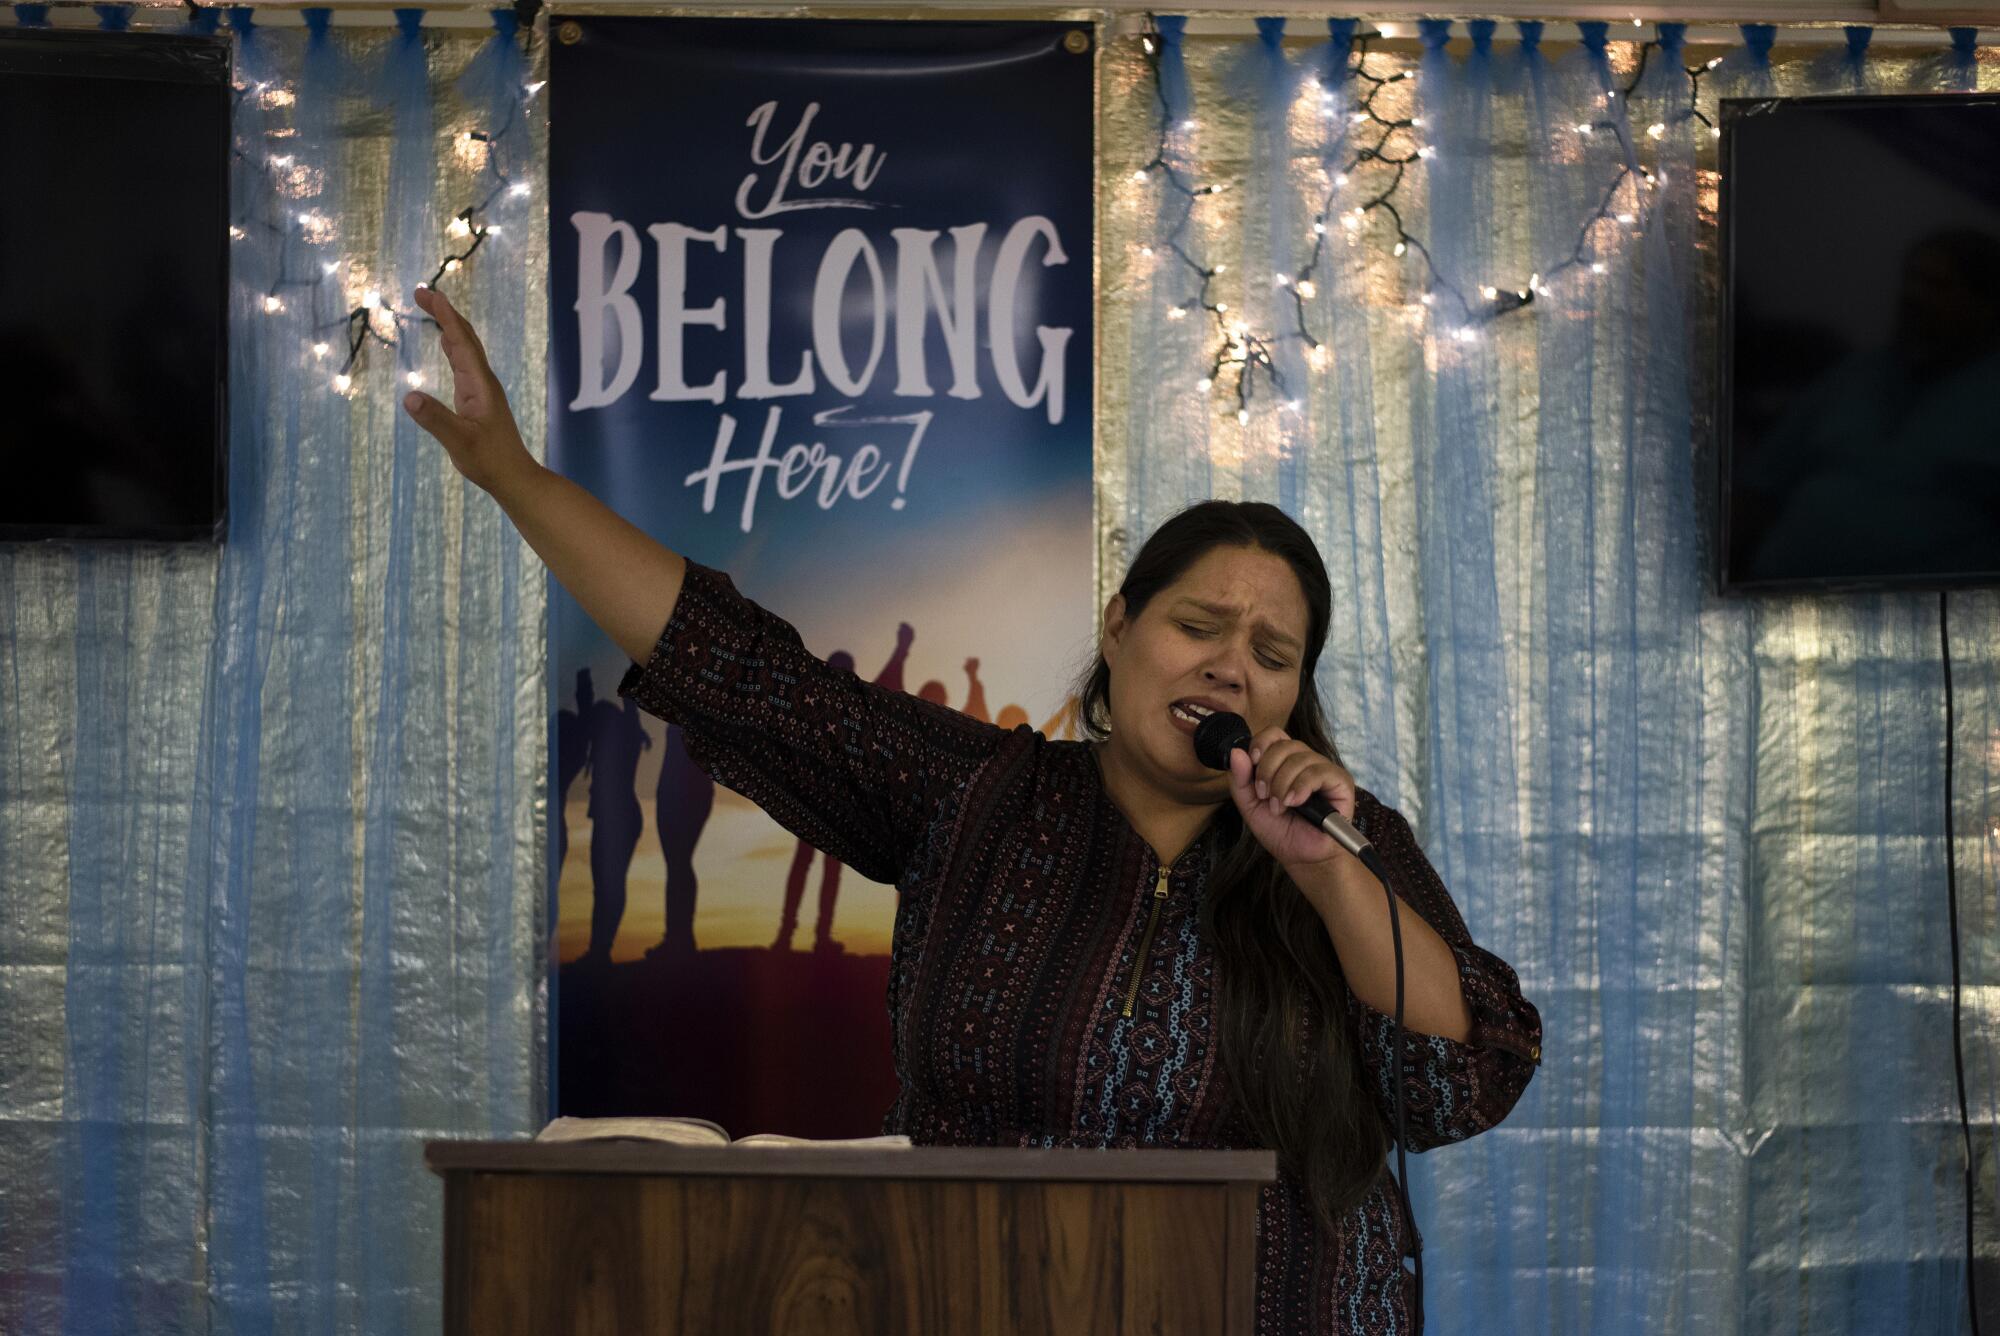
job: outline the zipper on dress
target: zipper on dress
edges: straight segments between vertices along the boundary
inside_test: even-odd
[[[1153,892],[1153,903],[1146,928],[1139,947],[1121,1015],[1127,1019],[1132,1016],[1150,945],[1157,927],[1162,905],[1168,894],[1169,866],[1161,865]]]

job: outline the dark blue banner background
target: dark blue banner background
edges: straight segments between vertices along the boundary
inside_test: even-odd
[[[850,557],[904,552],[986,514],[1088,487],[1092,460],[1092,56],[1063,48],[1075,25],[578,18],[581,41],[553,46],[551,125],[551,288],[550,462],[677,547],[760,584],[836,541]],[[746,265],[754,245],[740,231],[779,229],[770,249],[769,380],[790,384],[813,345],[813,300],[822,265],[839,232],[858,229],[882,267],[884,347],[863,394],[842,393],[813,355],[814,393],[745,399]],[[930,394],[898,395],[897,228],[940,232],[932,251],[948,297],[954,295],[954,228],[985,224],[976,270],[976,398],[953,397],[953,370],[932,293],[925,292],[924,360]],[[624,222],[638,238],[636,276],[628,288],[641,336],[637,378],[608,406],[571,408],[585,387],[577,300],[582,213]],[[863,444],[876,444],[887,471],[867,497],[818,508],[819,475],[796,500],[780,500],[776,467],[763,469],[750,534],[741,531],[749,468],[721,477],[711,513],[702,513],[705,487],[684,480],[710,463],[724,415],[735,420],[731,459],[755,458],[773,406],[782,411],[771,457],[815,440],[849,464]],[[1023,409],[1006,395],[993,363],[989,298],[996,258],[1010,229],[1030,218],[1047,219],[1066,259],[1057,265],[1039,235],[1027,249],[1012,323],[1015,358],[1030,387],[1043,373],[1037,326],[1070,331],[1061,357],[1062,421],[1050,423],[1046,403]],[[688,324],[681,334],[686,386],[724,377],[724,402],[658,402],[660,246],[647,229],[666,224],[726,233],[723,252],[701,238],[685,242],[685,309],[693,313],[721,299],[726,329]],[[786,203],[815,205],[748,219],[736,206],[741,191],[754,212],[766,208],[784,173],[783,147],[816,103],[805,139],[866,168],[869,184],[828,175],[813,188],[804,146],[782,191]],[[853,373],[866,368],[874,321],[869,266],[857,260],[846,284],[838,338]],[[841,423],[933,413],[903,480],[911,425]],[[773,104],[762,145],[768,164],[753,160],[753,112]],[[590,633],[566,617],[560,648],[570,658]],[[602,316],[606,350],[619,346],[612,317]]]

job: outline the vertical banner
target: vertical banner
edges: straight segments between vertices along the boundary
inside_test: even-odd
[[[1070,690],[1091,646],[1095,33],[1079,24],[557,17],[550,75],[551,274],[550,463],[666,545],[729,573],[743,593],[795,624],[811,651],[870,680],[994,720],[1074,737]],[[885,991],[895,895],[802,843],[690,763],[678,734],[615,696],[627,661],[563,595],[552,619],[558,809],[558,1108],[568,1115],[667,1113],[714,1118],[734,1134],[871,1135],[894,1097]]]

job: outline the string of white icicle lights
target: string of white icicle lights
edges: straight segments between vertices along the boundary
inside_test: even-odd
[[[1377,74],[1368,68],[1370,42],[1385,36],[1373,30],[1355,34],[1343,77],[1369,86],[1366,94],[1354,99],[1338,144],[1368,126],[1370,142],[1329,154],[1329,187],[1312,219],[1312,247],[1306,262],[1294,272],[1273,272],[1273,285],[1291,290],[1296,335],[1313,369],[1323,370],[1329,365],[1328,347],[1309,327],[1307,305],[1317,294],[1317,277],[1331,226],[1356,236],[1372,213],[1387,217],[1393,226],[1392,255],[1400,259],[1414,252],[1424,261],[1426,282],[1418,300],[1424,312],[1435,310],[1442,291],[1458,314],[1444,336],[1461,343],[1477,342],[1484,326],[1549,294],[1552,282],[1574,267],[1603,276],[1609,265],[1592,257],[1591,238],[1607,222],[1622,231],[1641,228],[1666,177],[1642,166],[1624,109],[1645,73],[1652,51],[1666,46],[1658,37],[1641,44],[1638,65],[1624,88],[1608,88],[1601,96],[1603,113],[1572,128],[1580,136],[1608,129],[1618,140],[1623,161],[1580,226],[1571,253],[1544,273],[1530,274],[1526,285],[1490,283],[1478,286],[1476,302],[1440,270],[1424,241],[1408,230],[1395,200],[1412,166],[1435,159],[1438,149],[1422,141],[1423,116],[1385,116],[1375,104],[1385,89],[1415,83],[1419,74],[1408,70]],[[1206,393],[1233,368],[1237,422],[1247,425],[1255,375],[1261,368],[1280,401],[1297,408],[1272,353],[1278,336],[1257,331],[1209,294],[1213,278],[1225,272],[1224,264],[1205,265],[1191,254],[1181,237],[1194,202],[1227,189],[1226,183],[1191,185],[1168,160],[1170,132],[1199,128],[1194,117],[1173,126],[1160,74],[1161,42],[1152,13],[1140,39],[1160,111],[1154,155],[1133,177],[1143,184],[1157,171],[1186,204],[1166,245],[1199,282],[1195,295],[1168,308],[1168,319],[1181,319],[1197,308],[1210,314],[1219,343],[1197,388]],[[1699,109],[1700,79],[1722,63],[1719,58],[1683,69],[1691,84],[1688,105],[1647,129],[1648,140],[1661,141],[1670,125],[1697,118],[1716,136],[1720,131]],[[1336,198],[1367,168],[1389,169],[1389,178],[1362,201],[1335,212]],[[1315,77],[1323,117],[1338,110],[1337,96]],[[1142,257],[1153,258],[1153,246],[1141,245]]]
[[[521,124],[546,80],[523,83],[516,114],[498,134],[471,128],[454,137],[456,145],[483,158],[481,172],[491,174],[492,184],[479,199],[454,213],[445,227],[446,249],[428,279],[416,286],[435,288],[445,277],[460,273],[489,237],[502,235],[502,224],[483,220],[501,198],[521,199],[533,193],[530,182],[513,178],[501,166],[497,147]],[[391,349],[399,347],[399,333],[406,323],[436,323],[419,311],[401,309],[377,287],[370,286],[344,315],[315,327],[308,333],[308,351],[315,360],[325,361],[333,354],[337,338],[345,357],[327,381],[330,389],[346,397],[354,392],[358,365],[369,342]],[[261,298],[261,310],[274,317],[287,311],[286,290],[318,287],[353,263],[349,258],[321,261],[319,274],[298,278],[280,272]],[[292,212],[282,225],[262,219],[241,219],[228,227],[232,243],[248,237],[246,223],[276,234],[298,226],[308,234],[330,230],[333,220],[314,208]],[[278,80],[237,81],[236,100],[255,95],[268,107],[295,105],[296,91]],[[278,177],[298,167],[297,154],[267,152],[259,168],[274,198],[284,198]],[[424,385],[423,373],[413,370],[404,374],[405,383],[413,388]],[[239,142],[234,154],[241,160],[251,152]],[[376,327],[378,314],[386,318],[388,333]]]

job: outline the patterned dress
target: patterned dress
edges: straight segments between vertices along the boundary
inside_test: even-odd
[[[1009,732],[830,668],[807,652],[792,626],[741,596],[724,574],[690,563],[684,591],[647,664],[629,671],[619,690],[681,729],[690,755],[719,782],[750,798],[786,828],[873,879],[899,888],[888,998],[900,1091],[883,1127],[929,1145],[1244,1148],[1258,1144],[1236,1111],[1214,1038],[1215,956],[1198,927],[1211,853],[1201,840],[1165,869],[1107,796],[1090,744],[1050,741],[1024,727]],[[1406,1032],[1403,1068],[1410,1151],[1464,1139],[1499,1122],[1523,1091],[1539,1058],[1540,1020],[1508,965],[1476,945],[1401,816],[1362,791],[1355,823],[1377,846],[1397,891],[1452,947],[1473,1026],[1466,1043]],[[1312,1217],[1300,1182],[1286,1174],[1261,1191],[1257,1246],[1259,1336],[1409,1330],[1400,1207],[1385,1166],[1372,1191],[1329,1238]],[[1392,1020],[1347,992],[1350,1029],[1385,1126],[1394,1127]]]

